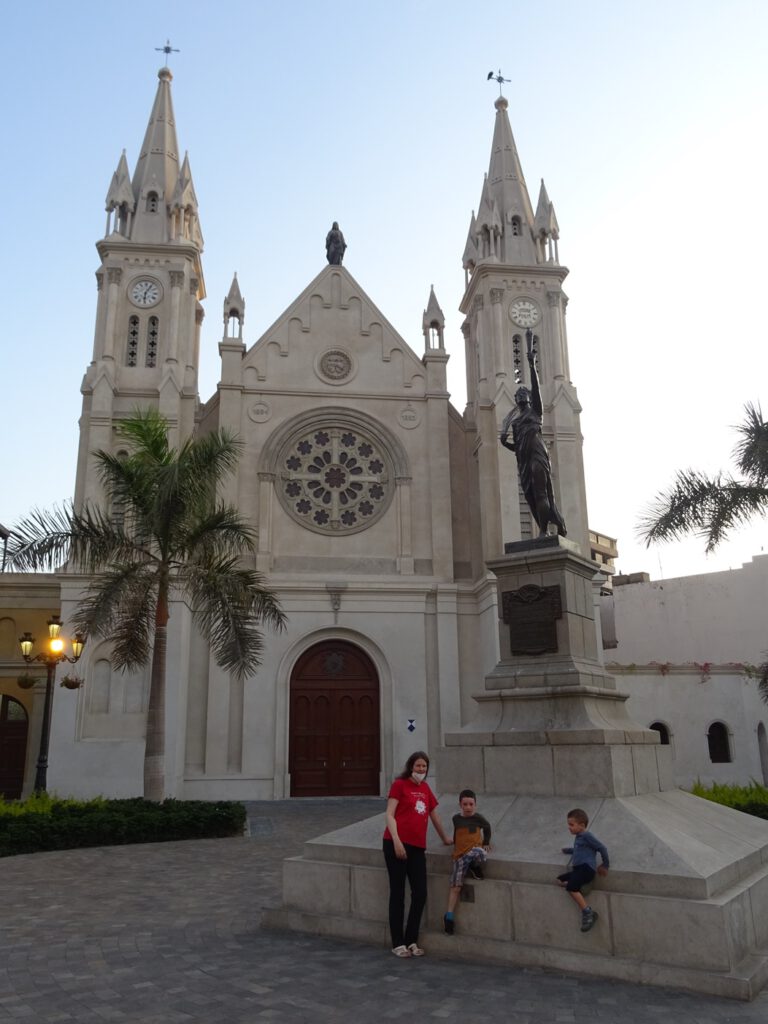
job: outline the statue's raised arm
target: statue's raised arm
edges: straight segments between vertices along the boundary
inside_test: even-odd
[[[555,502],[552,484],[550,459],[542,433],[542,417],[543,409],[532,333],[529,329],[527,333],[527,354],[530,370],[531,388],[520,386],[515,393],[515,407],[503,420],[499,443],[516,454],[521,488],[534,519],[539,528],[539,536],[546,536],[549,523],[553,524],[560,536],[566,536],[566,526]],[[509,442],[510,431],[513,438]]]
[[[527,351],[527,357],[529,366],[531,382],[531,406],[534,412],[540,417],[543,415],[543,409],[536,360],[536,352],[534,346],[534,336],[529,328],[526,333]]]

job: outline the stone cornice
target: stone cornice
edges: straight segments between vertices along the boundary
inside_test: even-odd
[[[474,297],[480,293],[489,278],[496,281],[515,277],[538,278],[545,284],[555,282],[562,284],[569,272],[567,267],[553,264],[513,265],[498,263],[484,262],[477,265],[473,272],[459,308],[462,313],[467,314],[471,311]]]

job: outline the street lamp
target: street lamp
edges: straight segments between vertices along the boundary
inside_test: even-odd
[[[34,788],[36,792],[45,792],[47,784],[47,772],[54,677],[57,665],[62,662],[76,663],[80,658],[86,639],[77,632],[71,642],[73,656],[69,657],[64,653],[65,641],[60,635],[62,624],[60,618],[54,614],[47,622],[49,637],[46,650],[33,656],[32,651],[35,641],[30,632],[25,632],[19,640],[23,659],[28,664],[37,661],[45,664],[47,671],[45,697],[39,754],[37,762]]]

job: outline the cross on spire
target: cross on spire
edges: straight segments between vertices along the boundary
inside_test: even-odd
[[[492,70],[487,75],[487,81],[492,79],[498,82],[501,96],[502,92],[502,84],[511,82],[511,80],[503,77],[502,76],[500,69],[496,75]]]
[[[168,59],[171,53],[176,52],[180,52],[180,50],[172,47],[169,40],[167,38],[166,43],[163,47],[157,47],[154,49],[158,52],[163,52],[166,56],[166,62],[165,66],[168,67]]]

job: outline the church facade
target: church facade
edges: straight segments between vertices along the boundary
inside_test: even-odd
[[[463,413],[452,407],[447,390],[444,316],[432,290],[423,317],[424,349],[414,352],[344,265],[326,265],[253,345],[244,341],[245,303],[236,277],[224,303],[220,380],[215,394],[202,403],[196,387],[205,295],[199,211],[188,158],[181,160],[171,95],[171,72],[163,67],[142,148],[132,176],[124,152],[108,189],[106,235],[96,244],[100,259],[93,358],[85,371],[75,503],[104,501],[91,451],[119,451],[115,427],[138,406],[153,406],[169,420],[172,443],[224,427],[243,440],[243,456],[223,492],[258,534],[256,562],[289,617],[284,633],[267,634],[264,661],[255,677],[240,681],[218,668],[183,602],[173,602],[169,627],[166,727],[166,792],[177,797],[217,799],[381,793],[412,749],[433,750],[474,713],[472,697],[498,659],[496,583],[485,563],[503,554],[504,543],[532,536],[531,514],[518,489],[514,456],[499,446],[499,432],[520,383],[529,384],[525,332],[534,334],[556,501],[572,539],[590,554],[577,396],[569,376],[563,283],[568,270],[559,263],[557,219],[543,183],[535,210],[528,193],[503,97],[497,98],[489,167],[463,252],[466,290],[461,298],[468,400]],[[85,685],[74,693],[56,693],[51,742],[51,786],[62,793],[128,795],[141,792],[143,739],[149,675],[126,676],[111,670],[109,640],[90,639],[81,664]],[[82,579],[62,573],[61,615],[66,623],[82,589]]]

